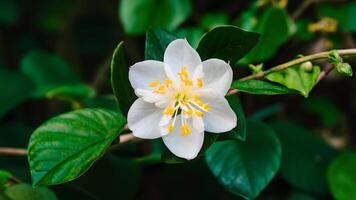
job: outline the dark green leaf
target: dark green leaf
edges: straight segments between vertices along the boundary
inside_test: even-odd
[[[282,144],[282,159],[280,173],[283,179],[293,186],[302,190],[316,194],[324,195],[328,193],[328,189],[325,176],[326,176],[326,168],[329,162],[333,157],[335,153],[325,142],[313,135],[313,133],[294,123],[280,122],[275,122],[271,124],[273,129],[275,130]]]
[[[34,89],[34,85],[32,81],[23,75],[17,73],[9,72],[5,70],[0,68],[0,91],[1,91],[3,95],[1,95],[0,100],[0,118],[9,111],[28,98],[29,98],[32,93]]]
[[[237,125],[234,129],[227,133],[227,136],[244,141],[246,140],[246,121],[245,116],[242,105],[240,99],[236,96],[228,96],[227,99],[231,107],[235,113],[237,117]]]
[[[20,6],[19,4],[20,2],[16,0],[1,0],[0,3],[0,25],[13,25],[17,23],[20,17]]]
[[[77,84],[73,85],[66,85],[57,87],[50,90],[46,93],[47,98],[54,98],[68,100],[74,101],[77,100],[81,100],[89,98],[94,96],[95,94],[95,90],[91,87],[87,85],[83,84]]]
[[[207,30],[210,30],[218,26],[225,25],[228,23],[228,15],[225,13],[209,13],[205,15],[201,18],[200,25],[203,29]]]
[[[299,66],[290,67],[281,71],[273,72],[266,75],[265,77],[269,80],[273,82],[276,82],[285,86],[290,89],[293,89],[299,91],[304,97],[308,97],[309,93],[317,82],[320,72],[320,67],[316,66],[313,66],[312,70],[309,71],[304,69],[298,65]]]
[[[92,164],[105,153],[107,149],[113,141],[120,134],[120,130],[125,126],[126,122],[125,118],[118,113],[112,111],[101,109],[83,109],[63,114],[51,119],[42,125],[32,134],[29,145],[29,160],[33,182],[33,185],[50,185],[63,183],[75,179],[89,169]]]
[[[5,196],[12,200],[57,200],[56,196],[52,191],[45,187],[42,187],[34,188],[27,184],[17,184],[6,189],[4,193]]]
[[[148,60],[152,60],[163,61],[164,52],[169,44],[171,42],[176,39],[177,39],[177,36],[169,32],[162,29],[157,28],[155,29],[151,29],[146,33],[145,54],[145,59]]]
[[[125,60],[124,56],[123,47],[123,42],[120,42],[116,48],[113,54],[111,64],[111,84],[113,91],[114,94],[119,104],[120,109],[122,113],[126,115],[130,107],[136,98],[135,95],[128,78],[128,67]]]
[[[184,27],[186,28],[179,29],[177,33],[177,35],[181,38],[186,38],[189,43],[193,48],[197,48],[198,45],[200,40],[204,33],[204,31],[202,29],[194,27]]]
[[[112,110],[121,113],[115,96],[111,95],[108,95],[104,96],[100,96],[92,98],[86,99],[84,103],[86,107],[91,108],[102,108]]]
[[[59,86],[71,84],[76,84],[80,82],[68,64],[61,58],[53,54],[41,51],[30,51],[21,61],[21,67],[22,73],[26,75],[33,80],[36,85],[36,90],[34,94],[37,97],[43,97],[49,90]]]
[[[355,188],[356,182],[356,175],[355,171],[356,167],[356,152],[345,152],[336,157],[329,165],[328,170],[327,176],[330,188],[333,195],[336,200],[350,200],[356,198],[356,192]]]
[[[288,200],[318,200],[312,196],[311,196],[308,194],[294,191],[289,195]]]
[[[221,26],[213,29],[205,34],[202,38],[198,46],[197,50],[203,60],[214,58],[218,58],[234,64],[240,59],[246,55],[257,43],[259,39],[260,35],[257,33],[252,32],[248,32],[244,30],[234,26]]]
[[[245,142],[237,140],[230,140],[214,143],[210,149],[206,152],[206,160],[209,167],[220,183],[231,192],[247,199],[255,199],[259,194],[269,183],[273,178],[279,169],[281,156],[281,147],[277,137],[271,128],[260,122],[248,121],[247,124],[247,138]]]
[[[0,170],[0,193],[4,188],[5,190],[6,183],[7,183],[9,179],[12,175],[10,172],[6,171]]]
[[[233,82],[231,87],[239,90],[240,91],[252,94],[263,95],[273,95],[286,94],[293,93],[296,91],[287,88],[287,87],[260,80],[253,80],[239,81],[237,80]]]
[[[172,30],[176,28],[189,16],[191,9],[191,4],[189,0],[121,0],[119,10],[120,19],[126,32],[130,34],[141,34],[145,32],[148,28],[153,27],[159,27],[167,29]]]
[[[271,7],[266,9],[263,13],[256,26],[256,27],[252,30],[262,34],[260,40],[256,46],[241,62],[245,64],[248,64],[262,62],[274,56],[280,46],[286,42],[291,34],[291,28],[290,22],[286,13],[283,9],[275,7]]]

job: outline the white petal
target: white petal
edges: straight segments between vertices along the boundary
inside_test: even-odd
[[[167,94],[163,95],[161,94],[157,94],[152,91],[154,90],[140,89],[136,89],[135,92],[137,96],[142,97],[143,100],[149,103],[153,103],[158,107],[163,108],[167,106],[171,101],[170,95],[167,91]]]
[[[233,77],[233,74],[231,66],[227,63],[222,60],[218,59],[210,59],[203,62],[203,74],[204,72],[203,87],[206,88],[211,88],[215,90],[219,95],[223,96],[227,93],[230,88]]]
[[[133,88],[136,89],[153,89],[149,87],[150,83],[156,80],[158,80],[162,82],[167,79],[168,79],[164,68],[164,63],[162,62],[151,60],[147,60],[145,61],[139,62],[130,67],[129,72],[129,79]]]
[[[176,125],[175,123],[174,131],[163,137],[162,136],[163,141],[169,150],[175,155],[182,158],[189,159],[187,160],[193,159],[197,156],[203,144],[204,138],[204,132],[201,130],[195,129],[192,124],[192,121],[190,120],[187,122],[192,131],[189,135],[181,135],[181,120],[177,120]],[[179,116],[178,119],[180,118]]]
[[[204,96],[200,98],[203,102],[208,104],[210,109],[210,112],[208,112],[204,113],[203,118],[205,131],[216,133],[226,132],[229,131],[235,127],[237,123],[237,119],[236,115],[225,98],[223,97],[217,97],[213,98],[205,96]]]
[[[196,50],[192,48],[186,40],[182,39],[177,39],[170,43],[166,49],[164,55],[164,62],[166,65],[166,71],[168,76],[172,79],[176,81],[177,81],[178,75],[177,75],[181,70],[183,66],[186,67],[186,68],[189,73],[191,79],[194,74],[195,74],[195,71],[198,66],[201,65],[201,60],[199,55],[196,51]]]
[[[160,109],[153,104],[145,102],[140,98],[139,97],[132,105],[129,110],[128,115],[128,125],[129,129],[133,132],[133,135],[140,138],[149,139],[153,139],[161,137],[159,126],[159,123],[163,113],[163,109]]]

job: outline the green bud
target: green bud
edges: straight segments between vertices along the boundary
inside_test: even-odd
[[[336,50],[332,50],[328,57],[330,63],[334,65],[336,65],[340,63],[343,63],[343,59],[342,58],[338,53]]]
[[[257,74],[263,71],[263,63],[260,64],[256,65],[251,64],[249,65],[248,65],[251,70],[253,74]]]
[[[347,63],[337,63],[335,66],[336,70],[341,74],[345,76],[350,76],[350,78],[353,74],[353,71],[351,65]]]
[[[300,65],[302,69],[304,69],[306,71],[311,71],[313,69],[313,65],[310,61],[306,61],[308,62],[305,62]]]

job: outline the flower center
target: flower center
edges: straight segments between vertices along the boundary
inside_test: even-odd
[[[200,100],[199,95],[195,91],[196,88],[200,88],[203,86],[203,82],[202,78],[197,78],[194,80],[190,79],[190,75],[186,68],[184,65],[178,75],[180,82],[178,85],[174,83],[169,79],[168,79],[161,83],[158,79],[150,83],[150,87],[154,88],[153,92],[160,95],[165,95],[169,92],[172,98],[171,102],[164,110],[163,114],[170,117],[167,129],[168,133],[173,132],[178,113],[181,117],[181,135],[189,135],[192,131],[187,123],[187,119],[193,117],[197,117],[201,118],[204,114],[204,112],[209,112],[210,110],[209,105]]]

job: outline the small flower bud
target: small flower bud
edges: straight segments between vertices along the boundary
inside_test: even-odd
[[[302,69],[304,69],[306,71],[311,71],[313,68],[313,64],[309,61],[305,62],[301,64]]]
[[[350,76],[350,78],[353,74],[353,71],[351,65],[347,63],[339,63],[335,65],[336,70],[341,74],[345,76]]]

